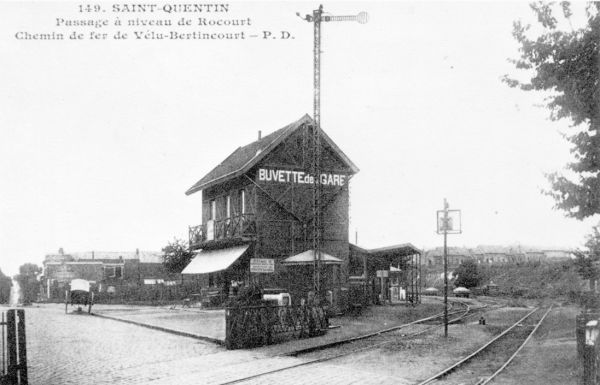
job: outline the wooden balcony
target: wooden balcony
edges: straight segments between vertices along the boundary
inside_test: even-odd
[[[244,214],[239,216],[218,220],[210,221],[205,225],[189,226],[189,243],[190,249],[195,249],[203,247],[210,242],[217,241],[239,239],[252,239],[256,234],[255,214]]]

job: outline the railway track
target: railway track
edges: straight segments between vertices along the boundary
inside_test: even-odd
[[[421,319],[405,324],[365,335],[331,343],[312,348],[300,350],[286,355],[297,357],[319,351],[325,351],[335,347],[342,347],[337,352],[328,352],[319,357],[311,359],[298,363],[273,370],[263,372],[220,384],[221,385],[226,385],[242,383],[264,376],[301,367],[334,360],[339,358],[377,348],[396,341],[400,339],[413,337],[441,327],[444,323],[439,323],[423,328],[395,336],[398,338],[391,339],[382,337],[403,329],[425,324],[443,318],[444,313],[439,313],[432,316]],[[450,311],[448,314],[454,318],[449,319],[449,323],[454,323],[459,322],[469,316],[474,312],[488,307],[488,305],[477,307],[472,307],[467,303],[460,301],[455,301],[455,303],[464,306],[464,309]]]
[[[405,324],[394,326],[386,329],[371,333],[338,341],[333,342],[326,344],[299,350],[287,354],[285,355],[296,357],[317,351],[331,348],[343,345],[355,343],[359,341],[376,338],[414,325],[423,324],[430,322],[434,322],[439,319],[443,318],[444,314],[445,313],[441,312],[428,317]],[[468,306],[470,305],[457,301],[451,304],[451,309],[454,305],[459,304],[465,306],[465,309],[457,310],[450,310],[448,313],[449,316],[457,314],[464,314],[465,317],[467,313],[474,310]],[[459,322],[455,320],[454,322]]]
[[[544,313],[544,309],[535,308],[509,327],[474,352],[431,377],[418,383],[417,385],[426,385],[435,382],[439,382],[445,384],[465,384],[484,385],[490,382],[501,373],[513,360],[532,337],[553,307],[551,305]],[[473,362],[494,347],[496,351],[493,355],[492,359],[484,359],[485,365],[473,365]],[[516,340],[520,340],[517,349],[511,349],[515,344]],[[493,373],[489,368],[491,363],[496,369]],[[503,357],[498,357],[497,351],[504,353]],[[470,367],[470,371],[465,370]]]

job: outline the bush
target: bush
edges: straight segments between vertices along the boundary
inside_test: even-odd
[[[225,307],[236,307],[253,306],[257,306],[264,305],[265,303],[262,298],[263,292],[262,288],[260,286],[253,284],[242,288],[241,288],[237,296],[230,299],[225,302]]]
[[[469,289],[478,286],[481,281],[482,276],[479,271],[478,266],[474,261],[468,260],[459,265],[454,274],[458,276],[454,282],[455,287],[464,287]]]

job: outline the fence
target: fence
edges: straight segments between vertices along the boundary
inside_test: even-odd
[[[2,313],[0,325],[1,327],[1,349],[2,359],[0,363],[0,384],[15,384],[28,385],[27,370],[27,359],[25,329],[25,312],[21,309],[9,309],[6,313]]]
[[[326,312],[322,307],[316,306],[251,306],[249,307],[234,307],[226,309],[226,345],[227,349],[247,348],[271,344],[285,339],[304,338],[323,334],[327,331],[329,324]]]

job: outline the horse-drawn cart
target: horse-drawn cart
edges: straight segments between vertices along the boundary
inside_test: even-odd
[[[94,299],[94,294],[91,288],[90,282],[86,280],[80,279],[73,279],[70,284],[70,288],[66,291],[65,298],[65,313],[68,313],[68,308],[69,304],[73,307],[74,305],[78,305],[77,310],[78,314],[82,312],[82,306],[88,308],[88,313],[91,313],[91,311]]]

